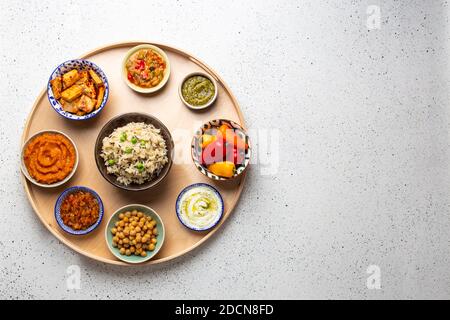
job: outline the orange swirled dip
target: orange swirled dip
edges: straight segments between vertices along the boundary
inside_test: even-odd
[[[74,146],[66,137],[61,134],[55,133],[43,133],[29,142],[24,153],[24,161],[30,176],[38,182],[46,184],[51,184],[63,180],[70,174],[74,167],[76,158],[76,154]]]

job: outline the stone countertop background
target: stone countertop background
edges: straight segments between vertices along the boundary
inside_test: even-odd
[[[449,67],[448,5],[446,1],[173,1],[12,1],[0,0],[0,7],[0,143],[0,298],[132,299],[355,298],[450,298],[450,206]],[[155,266],[128,268],[108,266],[85,258],[65,247],[46,230],[33,212],[21,186],[19,166],[20,140],[26,118],[55,65],[97,47],[114,42],[141,39],[170,44],[190,52],[210,65],[225,79],[240,102],[248,126],[253,129],[266,129],[279,136],[279,144],[271,143],[271,154],[260,144],[257,149],[259,161],[249,173],[245,191],[233,215],[211,240],[198,249],[172,262]],[[72,289],[67,286],[72,264],[80,267],[81,289]],[[380,290],[366,285],[372,271],[380,275]],[[263,162],[265,157],[278,155],[280,164],[271,169]],[[377,7],[380,11],[379,29],[377,23]],[[258,130],[258,139],[265,133]]]

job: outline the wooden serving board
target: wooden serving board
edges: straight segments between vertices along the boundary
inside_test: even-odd
[[[46,189],[35,186],[22,175],[22,180],[28,197],[34,210],[42,222],[60,241],[79,253],[96,260],[117,265],[129,265],[116,259],[109,251],[105,239],[105,227],[110,215],[117,209],[127,204],[138,203],[152,207],[161,217],[165,226],[166,234],[163,246],[157,255],[145,264],[156,264],[176,258],[192,250],[204,242],[215,233],[229,216],[238,201],[244,185],[245,173],[238,179],[228,182],[212,181],[198,171],[191,160],[190,145],[194,131],[209,120],[220,118],[229,119],[239,123],[245,128],[244,120],[239,106],[234,96],[224,82],[212,69],[192,56],[178,49],[164,45],[152,43],[165,51],[171,63],[171,75],[165,87],[154,95],[141,95],[131,90],[122,79],[121,72],[122,61],[126,52],[132,47],[147,42],[128,42],[111,45],[97,49],[82,56],[98,65],[107,75],[110,88],[110,95],[106,106],[97,117],[86,121],[71,121],[60,116],[49,104],[45,90],[39,95],[27,120],[22,138],[22,144],[33,134],[41,130],[54,129],[64,132],[73,139],[79,150],[79,166],[73,178],[63,186],[51,189]],[[115,115],[130,112],[139,112],[148,113],[160,119],[170,130],[175,143],[175,157],[173,166],[168,176],[156,188],[141,192],[132,192],[119,189],[108,183],[101,175],[96,166],[94,156],[94,146],[97,135],[104,124]],[[95,231],[85,236],[72,236],[64,232],[57,224],[54,215],[54,205],[59,194],[68,187],[76,185],[86,186],[95,190],[102,198],[105,208],[105,215],[101,224]],[[212,231],[200,233],[188,230],[178,220],[175,210],[176,198],[183,188],[197,182],[209,183],[219,190],[224,200],[225,210],[222,220]],[[213,106],[203,111],[194,111],[184,106],[178,95],[178,85],[185,75],[195,71],[207,72],[216,79],[219,87],[217,100]]]

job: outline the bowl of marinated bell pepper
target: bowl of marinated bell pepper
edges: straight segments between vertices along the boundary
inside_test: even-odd
[[[191,154],[195,165],[199,171],[208,177],[214,180],[227,180],[235,178],[242,174],[245,170],[250,162],[251,150],[249,138],[244,129],[237,123],[233,121],[224,119],[216,119],[205,123],[195,134],[192,141],[191,150]]]

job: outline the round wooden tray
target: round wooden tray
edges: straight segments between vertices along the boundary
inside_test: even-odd
[[[225,83],[212,69],[189,54],[166,45],[151,43],[165,50],[171,63],[171,73],[169,81],[161,91],[151,96],[135,93],[124,82],[121,77],[121,65],[124,55],[130,48],[146,42],[128,42],[106,46],[85,54],[82,58],[86,58],[100,66],[108,77],[110,88],[109,100],[103,111],[96,117],[87,121],[71,121],[63,118],[54,111],[48,101],[45,90],[39,95],[27,120],[22,138],[22,144],[34,133],[41,130],[56,129],[68,134],[75,142],[79,150],[80,157],[78,170],[72,179],[63,186],[52,189],[45,189],[33,185],[22,176],[22,180],[31,205],[42,222],[60,241],[79,253],[96,260],[117,265],[129,265],[116,259],[108,250],[104,237],[106,222],[115,210],[127,204],[138,203],[150,206],[157,211],[165,223],[166,235],[164,245],[156,256],[144,264],[156,264],[176,258],[192,250],[204,242],[216,232],[229,216],[238,201],[244,185],[245,171],[240,178],[227,182],[219,182],[210,180],[196,169],[191,159],[190,146],[194,131],[210,119],[225,118],[237,122],[245,127],[244,120],[237,101]],[[128,192],[114,187],[103,178],[96,167],[94,156],[94,146],[97,135],[104,124],[114,116],[128,112],[142,112],[151,114],[161,120],[171,131],[175,144],[175,161],[170,173],[162,183],[155,188],[141,192]],[[66,188],[75,185],[87,186],[98,192],[104,202],[105,210],[104,220],[97,230],[86,236],[70,236],[57,225],[54,215],[54,204],[59,194]],[[201,233],[188,230],[178,221],[175,210],[176,198],[183,188],[195,182],[204,182],[215,186],[220,192],[224,200],[225,212],[222,221],[210,232]],[[184,106],[178,95],[178,84],[187,73],[203,70],[213,76],[218,84],[218,99],[212,107],[200,112],[191,110]]]

